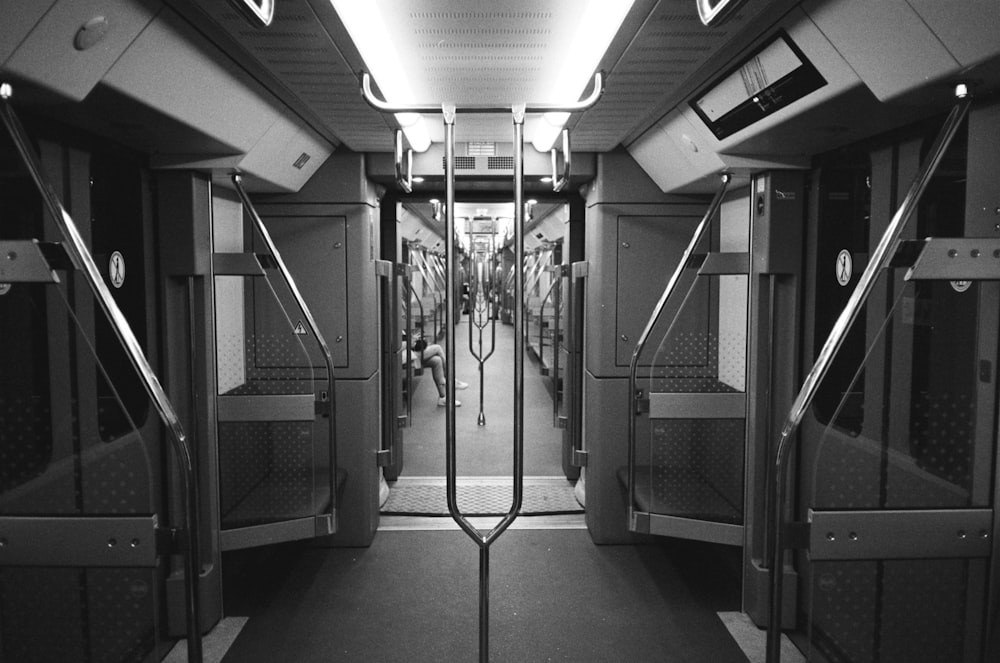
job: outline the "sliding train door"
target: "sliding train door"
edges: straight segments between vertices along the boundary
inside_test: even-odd
[[[808,524],[795,565],[802,579],[797,618],[801,646],[816,661],[880,662],[983,661],[993,544],[997,429],[996,373],[1000,308],[1000,250],[992,223],[967,204],[976,182],[967,159],[971,141],[968,129],[960,129],[927,189],[891,264],[881,274],[803,422],[798,464],[799,520]],[[815,281],[811,283],[808,344],[815,353],[826,338],[884,228],[931,142],[916,139],[875,149],[844,150],[828,157],[819,171],[809,257]]]

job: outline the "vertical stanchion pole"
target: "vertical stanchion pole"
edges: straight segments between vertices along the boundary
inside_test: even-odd
[[[523,139],[524,118],[529,109],[525,103],[512,106],[515,158],[514,172],[515,180],[515,266],[513,270],[515,343],[514,397],[515,401],[514,422],[515,434],[513,459],[514,495],[510,509],[502,520],[485,535],[468,521],[457,507],[455,404],[455,352],[452,323],[455,288],[455,225],[454,220],[455,186],[454,158],[455,144],[454,122],[457,110],[455,104],[449,103],[441,106],[445,127],[446,227],[445,325],[446,329],[445,358],[447,363],[446,376],[446,493],[449,512],[456,523],[480,546],[480,662],[488,662],[489,570],[489,547],[516,519],[523,502],[524,453],[523,449],[524,423],[523,419],[524,403],[523,347],[525,335],[524,295],[525,275],[522,267],[524,256]],[[372,94],[370,74],[364,73],[362,79],[362,94],[367,102],[379,111],[395,113],[404,112],[431,113],[439,111],[436,107],[419,105],[393,106]],[[572,112],[586,110],[595,104],[603,92],[603,73],[596,72],[593,91],[587,99],[566,106],[547,105],[531,106],[531,112]],[[465,109],[474,112],[507,112],[507,108],[480,106]]]
[[[455,221],[454,217],[455,191],[454,153],[455,149],[455,106],[444,104],[442,109],[445,132],[445,163],[446,199],[445,208],[446,222],[445,245],[446,258],[445,271],[445,299],[444,314],[445,318],[446,390],[446,457],[447,495],[451,512],[457,514],[456,485],[455,392],[454,376],[455,372],[455,345],[453,339],[452,319],[455,278],[453,261],[454,255]]]
[[[514,468],[514,503],[518,511],[523,499],[523,489],[524,389],[524,341],[525,337],[524,322],[524,288],[525,282],[523,270],[517,269],[515,275],[515,297],[517,304],[515,309],[514,378]],[[523,133],[525,114],[525,104],[513,106],[514,153],[515,226],[514,230],[515,264],[523,264],[525,214],[523,188]]]
[[[966,84],[958,84],[955,89],[956,102],[929,151],[908,192],[886,228],[854,290],[831,329],[828,336],[792,405],[783,426],[774,454],[768,504],[772,510],[770,526],[773,538],[769,563],[771,578],[769,598],[769,616],[765,654],[767,663],[780,663],[784,588],[783,581],[785,561],[785,519],[791,453],[797,444],[795,434],[841,347],[872,291],[882,271],[889,263],[896,251],[900,237],[955,135],[968,113],[972,99]]]

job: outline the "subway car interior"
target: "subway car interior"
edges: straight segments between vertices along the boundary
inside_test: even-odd
[[[0,37],[0,662],[611,661],[877,663],[988,663],[1000,660],[1000,549],[997,545],[1000,301],[1000,0],[4,0]]]

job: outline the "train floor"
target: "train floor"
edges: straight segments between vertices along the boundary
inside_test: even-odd
[[[506,531],[491,548],[489,652],[491,661],[518,661],[744,663],[748,660],[718,615],[739,611],[737,560],[730,551],[706,544],[678,541],[626,546],[594,546],[585,530],[517,530]],[[369,662],[478,661],[478,548],[462,531],[379,531],[370,547],[362,549],[327,549],[292,543],[265,550],[240,552],[225,568],[226,613],[250,618],[223,659],[223,663],[364,661]]]
[[[740,663],[762,661],[763,634],[740,615],[740,550],[710,544],[657,538],[641,545],[599,546],[592,544],[581,513],[519,518],[490,548],[490,661],[573,661],[578,663],[620,661]],[[479,661],[479,547],[446,516],[419,519],[384,515],[373,542],[368,548],[325,548],[305,541],[224,554],[224,621],[206,640],[206,663],[357,661],[374,662]],[[478,365],[468,352],[467,322],[464,318],[457,328],[456,372],[470,387],[457,393],[463,403],[456,413],[459,477],[508,481],[511,474],[513,329],[497,324],[497,352],[486,368],[485,426],[479,426]],[[525,359],[525,482],[566,481],[561,468],[561,430],[552,426],[551,395],[534,359]],[[444,407],[438,407],[432,376],[426,371],[414,391],[413,427],[406,429],[405,464],[399,483],[444,481]],[[498,518],[475,518],[476,527],[489,528]]]

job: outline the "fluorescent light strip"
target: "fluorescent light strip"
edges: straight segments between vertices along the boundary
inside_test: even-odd
[[[569,51],[560,58],[566,66],[552,78],[555,101],[576,101],[582,93],[635,0],[590,0],[584,7],[577,31],[573,38]],[[395,103],[415,103],[412,90],[403,74],[398,55],[390,38],[376,0],[330,0],[348,31],[386,100]],[[542,121],[536,123],[532,144],[538,151],[545,152],[551,148],[569,117],[569,113],[547,113]],[[419,152],[427,151],[431,142],[424,120],[419,114],[397,114],[396,118],[413,150]]]
[[[583,92],[633,4],[635,0],[590,0],[585,7],[580,23],[569,50],[563,59],[566,64],[554,82],[554,88],[557,92],[555,99],[569,102],[577,100]],[[531,144],[540,152],[546,152],[551,149],[569,118],[569,113],[546,113],[542,122],[537,123]]]
[[[369,72],[376,82],[387,101],[404,104],[414,102],[413,92],[402,72],[399,59],[382,18],[377,2],[373,0],[331,0],[332,5],[344,24],[364,60]],[[425,152],[431,143],[429,134],[421,116],[417,114],[408,113],[395,115],[412,149],[417,152]]]

